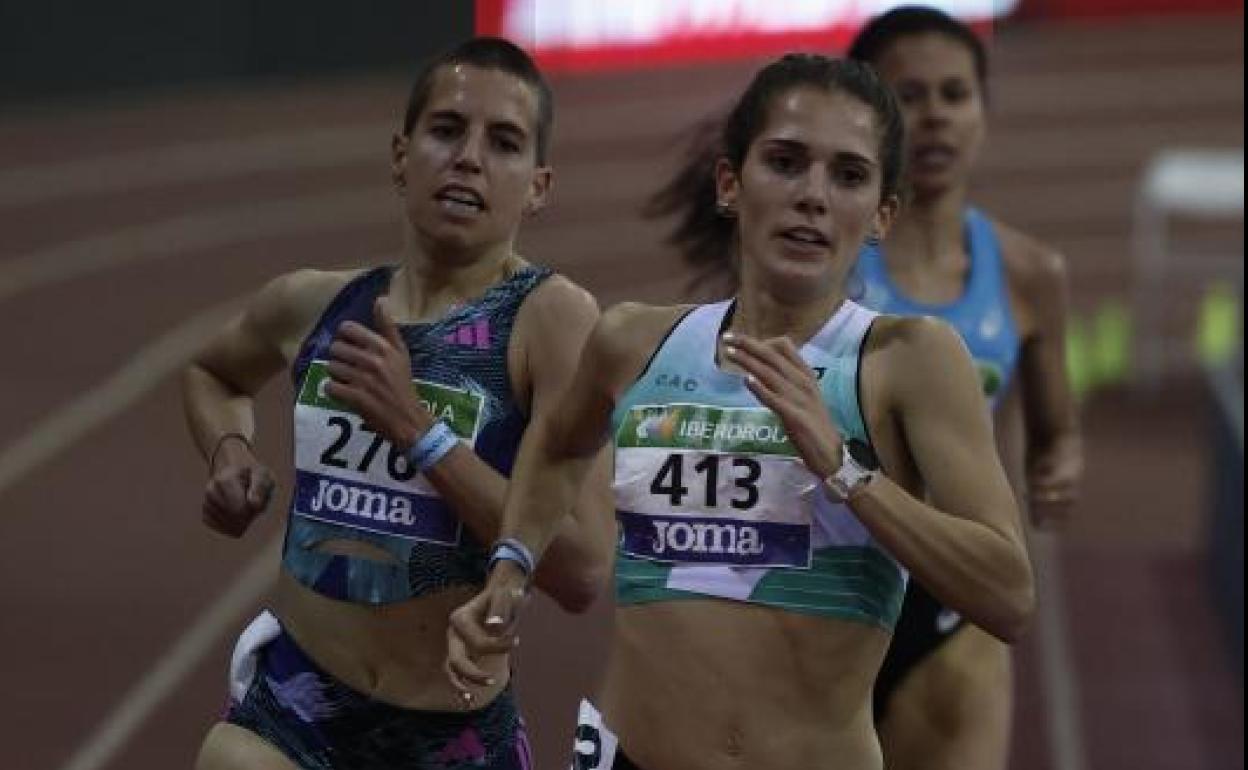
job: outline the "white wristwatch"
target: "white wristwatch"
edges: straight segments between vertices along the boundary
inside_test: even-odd
[[[853,493],[872,479],[876,471],[866,467],[859,462],[850,451],[849,442],[843,442],[842,457],[842,464],[837,471],[826,478],[824,483],[838,501],[847,501]]]

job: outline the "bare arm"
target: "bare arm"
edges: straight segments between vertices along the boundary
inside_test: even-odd
[[[539,563],[534,583],[543,588],[551,582],[573,585],[583,601],[579,609],[586,609],[607,581],[615,539],[615,517],[610,482],[611,458],[609,450],[601,441],[595,444],[591,441],[582,448],[586,453],[576,471],[578,479],[568,493],[572,503],[556,524],[546,547],[535,555]],[[526,343],[533,386],[531,426],[536,429],[524,439],[537,443],[539,451],[549,446],[549,425],[574,433],[579,429],[567,414],[569,396],[582,365],[589,339],[600,318],[596,301],[587,292],[569,285],[576,295],[566,306],[581,308],[573,319],[565,312],[553,313],[539,306]],[[500,537],[516,536],[508,531],[506,513],[500,505]],[[512,478],[520,472],[520,463],[525,454],[523,445]],[[575,339],[568,339],[568,330],[574,322],[578,330]],[[592,433],[595,429],[591,423],[586,429]],[[508,501],[514,492],[508,489]]]
[[[600,321],[584,347],[575,375],[556,409],[549,410],[535,423],[531,441],[517,460],[514,486],[507,500],[501,534],[524,542],[537,560],[554,549],[552,535],[585,481],[593,460],[605,454],[611,411],[614,405],[618,365],[619,313],[611,312]],[[609,496],[604,496],[602,510],[614,534],[613,509]],[[613,538],[607,542],[609,552]]]
[[[569,490],[568,505],[550,506],[549,546],[534,578],[535,585],[556,599],[564,609],[580,612],[589,608],[604,583],[615,533],[608,477],[609,459],[607,452],[601,451],[585,456],[576,485]],[[532,391],[529,428],[525,432],[511,479],[519,477],[527,446],[539,441],[544,427],[564,414],[566,393],[575,375],[585,342],[599,316],[595,300],[589,294],[556,276],[548,289],[552,294],[530,308],[523,339]],[[480,528],[488,530],[488,542],[510,535],[503,526],[505,503],[510,494],[509,482],[469,451],[457,451],[429,478],[468,521],[475,517]]]
[[[533,424],[516,465],[504,515],[502,535],[519,539],[539,560],[582,486],[596,457],[600,456],[609,437],[610,416],[619,392],[636,376],[653,345],[676,316],[650,313],[642,324],[633,324],[638,306],[615,306],[601,317],[585,346],[574,378],[557,408]],[[516,623],[525,592],[526,577],[512,562],[504,561],[494,567],[481,594],[454,612],[448,634],[448,673],[453,683],[463,692],[487,683],[488,674],[474,663],[480,656],[505,652],[511,648]],[[605,543],[608,556],[614,541],[614,511],[610,505],[600,514],[608,520],[611,540]]]
[[[396,446],[409,449],[434,425],[434,417],[420,404],[410,386],[410,358],[394,324],[380,302],[377,313],[377,333],[353,323],[345,324],[331,349],[330,394],[348,404]],[[515,332],[523,351],[524,378],[530,386],[530,424],[520,444],[520,456],[524,456],[535,429],[560,407],[561,397],[573,375],[582,345],[599,314],[592,296],[562,278],[553,277],[535,291],[522,307]],[[561,511],[572,515],[559,518],[552,527],[551,558],[545,561],[535,577],[539,587],[570,612],[588,609],[603,582],[605,556],[611,542],[606,461],[597,462],[594,484],[587,485],[579,503]],[[510,481],[482,460],[467,444],[460,443],[424,475],[481,542],[491,543],[498,537]]]
[[[924,503],[881,473],[856,491],[847,503],[875,538],[940,599],[1003,640],[1017,637],[1032,609],[1031,576],[1011,490],[997,456],[988,415],[968,353],[957,335],[943,323],[920,319],[880,319],[871,338],[892,337],[872,345],[883,353],[868,357],[862,379],[867,392],[882,395],[900,417],[910,452],[928,488],[931,504]],[[812,371],[787,337],[762,341],[735,334],[725,337],[725,354],[747,372],[747,387],[780,418],[806,466],[823,479],[840,468],[842,436],[832,420]]]
[[[1060,254],[1038,248],[1029,251],[1030,262],[1020,286],[1034,319],[1034,329],[1024,343],[1019,367],[1026,424],[1026,458],[1028,502],[1033,519],[1037,524],[1060,523],[1066,519],[1075,501],[1083,470],[1083,455],[1077,405],[1067,375],[1065,341],[1068,310],[1068,280],[1064,261]]]
[[[254,398],[266,382],[285,366],[302,333],[342,278],[333,274],[301,271],[281,276],[260,289],[240,315],[234,318],[184,370],[181,383],[185,413],[194,442],[210,465],[203,509],[205,522],[215,530],[234,537],[241,536],[253,519],[267,507],[273,485],[271,474],[255,457],[250,446],[254,431]]]
[[[1008,642],[1019,637],[1034,607],[1033,580],[1015,500],[997,454],[990,421],[969,355],[954,330],[932,318],[896,320],[884,335],[896,334],[885,359],[865,386],[872,391],[890,393],[894,413],[899,417],[909,452],[921,476],[929,503],[920,500],[880,473],[848,502],[871,533],[938,598],[989,632]]]

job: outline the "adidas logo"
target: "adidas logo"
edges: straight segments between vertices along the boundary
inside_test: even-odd
[[[488,349],[490,345],[490,325],[488,319],[482,318],[470,323],[459,326],[444,337],[444,341],[456,345],[471,347],[482,350]]]

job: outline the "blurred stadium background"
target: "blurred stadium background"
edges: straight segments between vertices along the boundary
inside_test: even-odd
[[[638,208],[679,152],[681,131],[738,92],[759,58],[797,47],[836,50],[882,2],[494,0],[437,3],[222,0],[212,4],[0,2],[0,322],[7,350],[0,384],[0,531],[0,765],[17,770],[186,768],[223,702],[228,647],[274,576],[282,515],[270,515],[241,542],[226,542],[198,524],[203,467],[185,435],[172,374],[246,295],[268,277],[301,266],[333,267],[394,258],[400,230],[387,183],[387,147],[415,67],[424,56],[477,30],[507,34],[539,53],[557,93],[555,203],[522,234],[523,251],[593,289],[602,301],[677,299],[687,277]],[[1019,651],[1016,770],[1219,770],[1243,767],[1243,6],[1231,0],[957,0],[938,4],[978,23],[991,38],[993,69],[990,142],[976,181],[975,200],[1003,219],[1058,246],[1070,260],[1074,307],[1069,366],[1083,397],[1089,457],[1084,502],[1067,532],[1035,541],[1045,583],[1046,615]],[[609,598],[585,618],[570,620],[545,603],[529,620],[517,676],[543,768],[564,768],[575,699],[592,688],[604,647]],[[277,469],[289,454],[288,385],[280,384],[263,397],[258,446]]]

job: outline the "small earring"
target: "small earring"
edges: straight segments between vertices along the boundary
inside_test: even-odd
[[[736,209],[730,204],[722,201],[717,203],[716,208],[718,215],[723,218],[732,219],[736,217]]]

